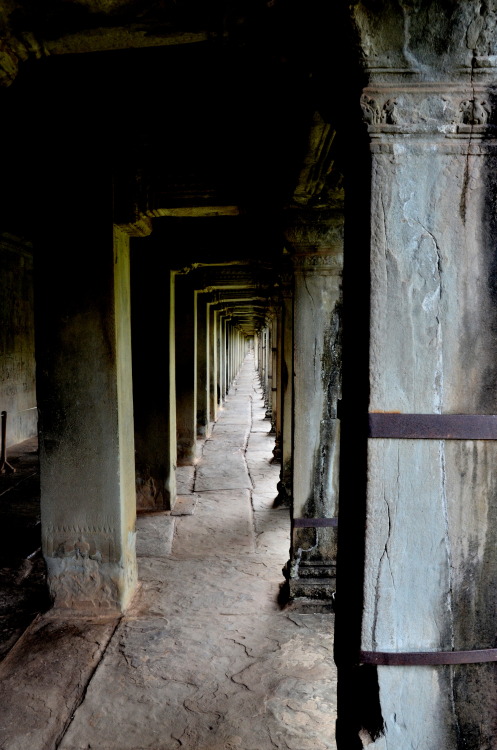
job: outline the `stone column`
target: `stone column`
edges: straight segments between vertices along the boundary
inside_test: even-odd
[[[330,209],[326,214],[301,211],[287,236],[293,251],[294,281],[293,412],[293,498],[291,554],[289,569],[290,596],[329,599],[335,589],[339,466],[339,422],[336,411],[340,390],[341,358],[340,333],[341,279],[343,260],[343,211]]]
[[[225,334],[226,330],[225,321],[225,315],[224,310],[220,309],[218,317],[219,324],[218,339],[218,348],[219,370],[219,407],[222,408],[225,396],[226,370],[226,357]]]
[[[373,33],[370,14],[359,4],[354,11],[370,58],[369,82],[360,99],[371,140],[371,268],[370,411],[373,415],[368,450],[367,526],[361,661],[377,663],[378,704],[383,724],[380,736],[370,744],[371,735],[362,733],[370,748],[464,748],[468,750],[497,747],[497,671],[494,664],[433,665],[447,652],[462,651],[480,661],[473,650],[495,648],[497,628],[497,478],[497,435],[487,441],[488,415],[497,415],[496,201],[497,197],[496,82],[493,40],[495,17],[489,6],[471,2],[455,6],[449,16],[444,5],[417,16],[407,6],[379,14]],[[451,415],[480,415],[463,421],[461,429],[454,434]],[[427,666],[420,666],[411,652],[422,652]],[[414,415],[428,415],[416,431]],[[406,666],[386,665],[389,660],[412,661]]]
[[[281,344],[280,338],[281,334],[281,329],[280,306],[275,304],[274,307],[274,315],[272,321],[272,345],[271,349],[272,371],[271,398],[272,430],[275,434],[275,447],[273,451],[274,460],[279,462],[281,458],[281,374],[280,358]]]
[[[227,336],[228,328],[228,319],[225,311],[221,316],[220,339],[220,351],[221,373],[221,406],[224,402],[227,394],[228,386],[228,356],[227,344],[228,340]]]
[[[177,447],[178,465],[192,465],[196,457],[196,421],[197,407],[196,403],[197,359],[196,326],[196,298],[191,280],[186,275],[175,274],[176,316],[176,410],[177,432]]]
[[[259,332],[259,372],[260,380],[262,391],[263,399],[265,399],[266,385],[265,379],[266,377],[266,363],[265,359],[266,345],[266,332],[265,327],[262,327]]]
[[[208,329],[208,356],[209,368],[208,391],[209,432],[212,423],[216,421],[217,417],[217,388],[218,366],[216,342],[217,330],[217,313],[214,307],[215,302],[207,302]]]
[[[133,386],[137,508],[142,509],[171,510],[176,500],[176,464],[177,456],[176,433],[174,288],[174,277],[162,248],[155,248],[153,237],[145,240],[133,240],[131,259]]]
[[[208,392],[210,375],[209,368],[210,364],[208,347],[209,341],[209,323],[207,301],[207,296],[205,292],[195,292],[196,297],[197,317],[197,385],[196,389],[197,397],[197,436],[204,439],[208,434],[210,418]]]
[[[226,391],[228,392],[233,380],[233,353],[234,337],[234,333],[232,325],[231,320],[228,320],[226,330],[226,345],[227,367],[227,380]]]
[[[135,490],[130,315],[129,236],[116,226],[112,234],[112,190],[102,177],[87,194],[75,184],[65,205],[62,195],[58,223],[45,228],[37,244],[37,380],[40,421],[41,516],[43,551],[47,565],[49,587],[56,608],[101,613],[122,610],[128,603],[136,585],[135,532],[136,502]]]
[[[282,391],[281,400],[281,468],[276,505],[290,505],[292,496],[292,435],[293,413],[293,275],[287,274],[282,279],[281,333],[280,340],[280,349],[281,387]]]
[[[272,330],[272,314],[268,313],[266,317],[266,324],[264,329],[265,337],[264,359],[265,363],[264,394],[264,400],[266,408],[265,417],[272,421],[272,388],[273,372],[272,367],[273,363],[272,354],[272,345],[273,341]]]

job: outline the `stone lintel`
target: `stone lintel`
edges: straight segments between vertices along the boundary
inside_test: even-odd
[[[130,236],[135,237],[144,237],[150,235],[152,232],[153,227],[151,217],[143,216],[134,221],[129,223],[120,224],[116,225],[124,232]]]

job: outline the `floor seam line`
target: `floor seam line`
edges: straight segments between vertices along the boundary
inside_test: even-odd
[[[79,700],[76,701],[70,712],[70,717],[54,743],[54,750],[58,750],[73,722],[77,711],[84,702],[91,683],[105,656],[110,645],[119,627],[125,616],[124,612],[118,619],[114,628],[99,658],[80,694]]]

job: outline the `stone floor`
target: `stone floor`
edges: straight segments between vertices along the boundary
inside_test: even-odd
[[[48,609],[49,601],[46,586],[46,573],[41,551],[39,474],[37,439],[29,439],[8,450],[7,460],[16,472],[0,474],[0,662],[38,613]]]
[[[248,356],[196,465],[179,471],[180,496],[174,512],[140,515],[137,522],[140,587],[128,611],[120,619],[63,619],[49,611],[37,617],[0,664],[0,749],[5,750],[260,750],[323,750],[335,747],[336,675],[332,655],[333,615],[285,604],[282,569],[289,555],[289,509],[273,507],[280,466],[271,463],[273,443],[252,361]]]

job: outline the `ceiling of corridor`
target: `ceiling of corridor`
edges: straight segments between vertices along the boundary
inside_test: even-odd
[[[138,216],[153,228],[154,243],[164,242],[180,268],[194,267],[197,278],[234,309],[239,305],[246,330],[249,317],[259,326],[268,303],[279,292],[279,276],[287,261],[282,229],[288,210],[327,206],[342,192],[340,152],[332,123],[334,101],[340,94],[340,82],[335,81],[333,97],[329,88],[330,71],[341,54],[338,36],[332,45],[333,25],[328,2],[297,0],[214,0],[18,0],[6,0],[0,11],[4,42],[0,55],[0,77],[7,106],[16,111],[8,138],[19,147],[11,163],[7,205],[14,185],[24,194],[27,186],[20,184],[19,155],[31,141],[33,151],[41,145],[45,118],[34,118],[33,102],[44,88],[42,110],[61,106],[61,90],[78,112],[78,125],[85,134],[101,126],[102,150],[112,154],[113,170],[117,177],[119,210],[125,222]],[[33,158],[28,145],[26,159],[29,172]],[[51,169],[47,161],[38,173]],[[88,109],[99,111],[99,121]]]

